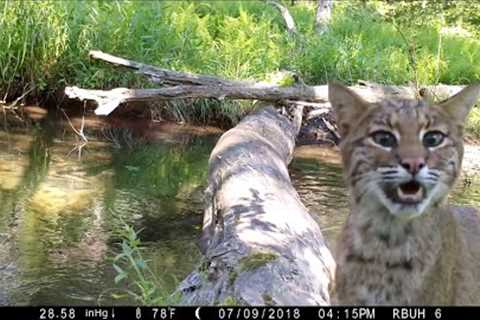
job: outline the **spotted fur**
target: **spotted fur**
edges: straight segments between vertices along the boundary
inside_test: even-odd
[[[337,122],[342,138],[340,146],[344,167],[344,173],[350,193],[351,210],[338,244],[335,296],[339,304],[480,304],[480,219],[477,212],[469,208],[453,208],[448,206],[446,198],[460,171],[463,154],[463,125],[468,112],[480,95],[480,86],[470,86],[451,98],[438,104],[420,100],[387,99],[377,103],[368,103],[349,89],[337,83],[329,85],[329,96],[337,117]],[[415,191],[423,196],[414,202],[407,202],[401,192],[409,181],[414,181]],[[440,132],[441,144],[431,147],[425,139],[431,132]],[[378,141],[373,138],[379,132],[386,132],[395,144],[389,147],[387,141]],[[418,159],[419,171],[412,171],[407,159]]]

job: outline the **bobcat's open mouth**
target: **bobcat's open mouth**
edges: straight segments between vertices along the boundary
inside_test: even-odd
[[[408,204],[416,204],[422,201],[424,197],[424,188],[416,181],[412,180],[402,184],[397,187],[395,191],[396,191],[395,195],[397,199],[396,200],[403,203]]]
[[[411,181],[401,184],[391,189],[386,190],[386,195],[394,202],[406,205],[415,205],[419,203],[424,200],[425,196],[425,188],[418,182],[412,179]]]

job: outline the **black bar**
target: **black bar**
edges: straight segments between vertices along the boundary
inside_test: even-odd
[[[53,306],[39,306],[35,307],[0,307],[0,319],[31,320],[136,320],[235,320],[240,319],[255,320],[259,319],[276,320],[313,320],[317,319],[340,320],[364,320],[375,319],[386,320],[390,319],[413,320],[439,320],[480,319],[480,306],[468,307],[425,307],[419,306],[399,307],[375,307],[371,306],[353,307],[338,306],[330,307],[278,307],[274,306],[268,307],[261,306],[257,307],[185,307],[181,306],[125,307],[112,306],[108,307],[93,307]]]

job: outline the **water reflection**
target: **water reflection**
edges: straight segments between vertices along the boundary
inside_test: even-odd
[[[333,248],[336,239],[348,212],[348,200],[345,188],[343,182],[342,169],[337,157],[328,162],[323,160],[313,159],[312,160],[295,158],[290,167],[290,172],[294,186],[301,197],[302,201],[314,218],[320,225],[329,247]]]
[[[152,268],[164,281],[166,291],[172,290],[178,280],[192,269],[198,258],[196,243],[202,217],[201,191],[204,187],[209,152],[215,140],[207,137],[182,144],[160,141],[127,146],[108,143],[93,138],[84,146],[80,159],[72,151],[75,145],[75,137],[47,125],[27,132],[0,132],[0,303],[21,305],[56,304],[115,304],[136,303],[124,295],[111,295],[119,290],[113,279],[116,274],[112,267],[112,258],[119,250],[118,229],[124,221],[141,230],[140,237],[145,247],[145,257],[152,262]]]

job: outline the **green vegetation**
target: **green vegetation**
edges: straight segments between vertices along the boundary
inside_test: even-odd
[[[477,106],[473,108],[469,115],[469,119],[468,120],[465,128],[466,132],[470,134],[475,138],[480,138],[480,108],[477,104]]]
[[[330,29],[320,36],[314,30],[315,2],[298,2],[293,6],[285,0],[299,28],[299,36],[295,37],[286,33],[282,19],[274,7],[261,1],[56,1],[22,1],[0,0],[0,93],[12,99],[33,88],[31,95],[38,97],[61,90],[65,85],[76,85],[89,88],[111,88],[119,86],[146,87],[153,86],[140,76],[88,59],[87,52],[94,48],[117,55],[171,69],[223,76],[229,78],[267,80],[280,69],[297,72],[307,84],[320,84],[334,78],[350,84],[361,79],[382,83],[405,84],[414,81],[423,84],[461,84],[480,80],[480,4],[467,1],[419,1],[415,2],[351,1],[336,1]],[[215,103],[198,101],[192,106],[184,103],[167,105],[172,118],[189,121],[210,122],[221,120],[232,125],[253,107],[250,103]]]
[[[234,285],[236,280],[238,276],[238,272],[235,270],[231,270],[228,275],[229,279],[229,285]]]
[[[135,300],[143,305],[158,305],[173,304],[178,301],[179,295],[169,295],[163,288],[162,282],[150,268],[143,257],[142,250],[138,234],[131,226],[125,223],[121,233],[122,238],[121,247],[121,252],[113,259],[113,266],[117,272],[115,279],[115,284],[125,280],[129,279],[129,284],[134,287],[127,289],[127,293],[131,296],[135,298]]]
[[[235,306],[242,305],[234,298],[236,297],[229,296],[227,297],[226,297],[220,305],[227,306]]]
[[[115,280],[119,287],[126,286],[127,295],[143,305],[174,304],[178,297],[171,296],[179,281],[178,276],[182,277],[187,274],[200,257],[194,241],[199,231],[199,219],[195,219],[196,215],[201,213],[202,204],[195,195],[203,190],[207,174],[206,170],[209,152],[213,145],[206,139],[199,139],[187,144],[178,141],[167,144],[141,143],[138,138],[134,144],[132,133],[123,129],[118,129],[108,135],[114,146],[120,147],[112,152],[112,170],[114,174],[111,181],[111,187],[105,197],[105,206],[108,211],[110,228],[115,235],[115,240],[121,242],[120,251],[114,260],[114,267],[117,273]],[[163,241],[152,244],[160,236]],[[125,296],[116,294],[121,298]]]
[[[254,270],[265,265],[270,262],[273,261],[278,258],[278,255],[271,253],[256,252],[248,256],[243,258],[239,261],[240,267],[240,272]]]
[[[273,297],[270,295],[265,293],[261,295],[263,296],[262,297],[264,301],[264,304],[267,306],[275,305],[274,300],[273,302]]]

